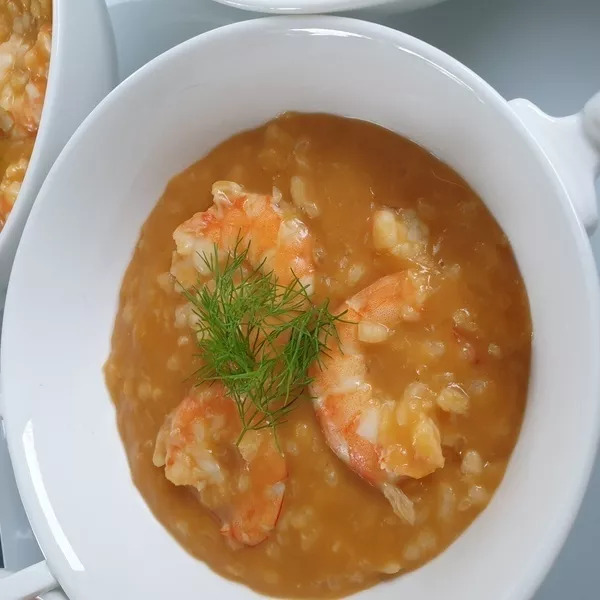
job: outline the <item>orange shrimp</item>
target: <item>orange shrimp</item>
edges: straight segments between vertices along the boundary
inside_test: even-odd
[[[165,476],[176,485],[190,486],[195,490],[201,503],[221,520],[221,533],[234,542],[253,547],[266,539],[276,525],[283,501],[287,471],[285,460],[276,447],[272,431],[268,429],[246,431],[239,445],[235,445],[243,427],[235,405],[221,383],[194,389],[166,418],[157,436],[153,460],[156,467],[165,467]]]
[[[432,256],[428,253],[429,239],[429,230],[426,224],[420,219],[415,211],[411,209],[398,209],[384,208],[376,211],[373,216],[372,236],[375,249],[378,253],[392,255],[399,259],[425,267],[431,267],[433,263]]]
[[[281,284],[288,285],[296,276],[310,293],[314,283],[313,241],[307,227],[294,213],[293,208],[285,206],[276,190],[273,195],[248,193],[238,183],[222,181],[212,184],[214,203],[207,211],[197,213],[177,228],[173,235],[176,245],[171,270],[172,275],[184,286],[195,284],[198,273],[202,276],[210,275],[202,257],[212,254],[215,246],[224,254],[232,251],[239,241],[244,249],[248,244],[248,259],[253,267],[261,266],[274,272]]]
[[[408,498],[394,485],[405,478],[421,478],[444,466],[439,430],[433,417],[434,401],[427,393],[424,385],[415,382],[400,399],[387,397],[368,382],[368,367],[362,344],[381,342],[388,338],[394,328],[406,321],[417,320],[431,290],[426,273],[415,271],[404,271],[381,278],[345,302],[341,309],[346,311],[345,322],[338,324],[339,347],[333,346],[323,361],[323,368],[314,367],[312,371],[313,381],[311,388],[315,411],[328,443],[337,456],[359,475],[373,485],[380,487],[398,514],[409,521],[415,519]]]

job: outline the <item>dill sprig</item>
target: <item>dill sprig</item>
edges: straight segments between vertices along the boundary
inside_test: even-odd
[[[235,402],[242,424],[242,429],[238,443],[247,431],[275,427],[285,421],[286,416],[298,400],[306,394],[306,387],[313,381],[308,372],[313,362],[320,366],[322,358],[327,352],[327,344],[332,338],[337,341],[336,323],[343,316],[330,313],[328,300],[316,306],[310,300],[307,289],[295,275],[289,285],[281,285],[273,272],[265,270],[264,263],[257,268],[248,268],[248,246],[243,247],[239,241],[223,263],[216,246],[212,254],[200,256],[213,276],[208,284],[201,283],[183,292],[192,305],[198,320],[196,336],[202,366],[194,373],[198,383],[221,381]]]

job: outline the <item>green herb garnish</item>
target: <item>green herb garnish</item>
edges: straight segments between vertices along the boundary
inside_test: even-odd
[[[270,427],[274,430],[285,418],[298,399],[305,395],[306,386],[313,380],[308,373],[309,367],[314,363],[321,367],[321,358],[327,353],[327,343],[333,337],[337,342],[336,323],[343,316],[330,313],[328,300],[316,306],[311,302],[306,288],[295,275],[290,285],[280,285],[273,272],[266,272],[263,264],[254,269],[248,269],[248,245],[244,249],[239,241],[224,263],[220,262],[217,249],[209,256],[201,255],[213,278],[209,284],[198,283],[194,288],[183,291],[198,318],[197,341],[202,365],[195,374],[198,384],[221,380],[236,404],[242,423],[242,429],[238,443],[247,431]]]

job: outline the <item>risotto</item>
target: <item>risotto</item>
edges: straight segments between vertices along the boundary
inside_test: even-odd
[[[0,229],[4,226],[18,195],[28,167],[40,121],[48,77],[51,43],[51,21],[52,13],[51,0],[4,0],[0,5]]]
[[[454,171],[415,144],[374,124],[327,115],[286,114],[258,129],[235,135],[172,180],[145,224],[123,281],[110,356],[104,368],[134,481],[158,519],[186,550],[221,574],[272,596],[326,598],[343,596],[421,566],[446,548],[488,504],[504,473],[519,432],[527,394],[531,346],[531,326],[527,296],[509,242],[481,200]]]

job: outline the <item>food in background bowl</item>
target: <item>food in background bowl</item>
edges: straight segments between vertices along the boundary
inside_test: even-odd
[[[373,124],[328,115],[286,114],[258,129],[235,135],[172,180],[144,226],[124,280],[106,373],[135,482],[154,513],[187,550],[219,572],[265,593],[278,596],[329,597],[350,593],[427,562],[454,540],[486,505],[501,480],[520,428],[527,393],[532,332],[527,297],[509,242],[481,200],[458,174],[416,144]]]
[[[0,230],[4,225],[18,196],[31,156],[40,121],[47,83],[50,58],[52,27],[52,0],[6,0],[0,7]]]

